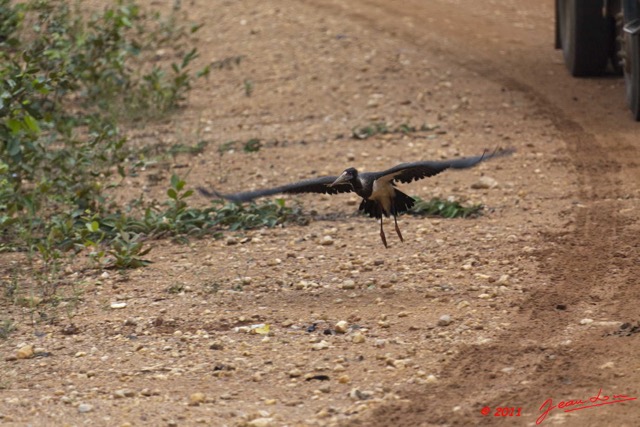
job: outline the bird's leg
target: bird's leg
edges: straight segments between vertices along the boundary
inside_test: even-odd
[[[387,245],[386,237],[383,228],[383,215],[380,215],[380,236],[385,247],[385,248],[389,247]]]
[[[397,223],[397,217],[395,213],[395,209],[394,208],[393,218],[394,216],[395,230],[396,232],[402,243],[404,240]]]

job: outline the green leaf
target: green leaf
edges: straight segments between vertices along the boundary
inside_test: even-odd
[[[173,174],[170,179],[171,185],[172,188],[177,189],[178,184],[180,181],[179,177],[175,174]]]
[[[7,151],[10,156],[15,156],[19,154],[21,150],[21,145],[19,140],[17,139],[10,139],[8,143],[8,147]]]
[[[32,132],[36,134],[40,133],[40,128],[36,119],[35,120],[32,116],[27,114],[24,118],[24,121],[28,129]]]
[[[13,134],[17,134],[19,131],[23,129],[23,125],[22,122],[14,118],[8,118],[5,123],[9,128]]]
[[[86,225],[87,229],[91,232],[97,232],[99,229],[99,223],[96,221],[91,221],[93,222],[86,223]]]

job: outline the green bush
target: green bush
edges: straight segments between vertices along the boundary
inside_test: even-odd
[[[464,218],[481,215],[480,214],[484,206],[480,204],[464,206],[457,201],[452,201],[436,198],[435,197],[428,201],[423,200],[419,197],[415,197],[416,202],[412,208],[408,211],[409,214],[419,216],[437,216],[447,218]]]
[[[76,242],[74,228],[87,216],[109,217],[115,208],[106,197],[105,190],[117,184],[126,174],[132,152],[119,129],[130,119],[159,117],[179,107],[196,76],[206,75],[208,68],[195,73],[188,68],[198,54],[195,49],[188,50],[177,64],[145,66],[159,46],[174,51],[183,49],[181,38],[200,27],[193,26],[187,31],[170,16],[170,26],[158,14],[148,20],[134,1],[118,1],[87,17],[61,0],[18,3],[0,0],[0,160],[0,249],[36,249],[41,254],[53,255],[53,248],[70,249]]]

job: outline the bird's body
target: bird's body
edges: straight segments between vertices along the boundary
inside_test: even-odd
[[[380,219],[380,235],[384,245],[388,246],[382,225],[383,217],[394,216],[395,229],[402,242],[404,240],[397,224],[397,215],[410,209],[415,203],[414,199],[395,188],[395,182],[407,183],[435,175],[449,168],[458,169],[470,168],[485,160],[500,156],[511,154],[514,150],[501,150],[491,154],[443,161],[424,161],[401,164],[381,172],[370,172],[360,173],[354,168],[348,168],[339,176],[329,176],[306,180],[286,185],[260,190],[228,194],[224,194],[199,188],[200,192],[207,196],[226,199],[236,203],[247,202],[260,197],[284,193],[292,194],[307,193],[315,193],[334,194],[350,192],[354,192],[362,198],[359,210],[364,211],[368,216]]]

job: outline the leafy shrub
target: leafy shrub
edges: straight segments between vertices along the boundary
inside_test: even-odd
[[[37,1],[21,4],[0,0],[0,160],[0,249],[28,249],[39,253],[47,263],[60,257],[59,250],[77,249],[83,239],[94,238],[82,222],[87,218],[108,218],[120,215],[104,192],[127,174],[128,160],[132,153],[120,131],[123,119],[160,116],[179,107],[194,77],[206,75],[208,68],[194,74],[189,69],[191,62],[199,55],[195,49],[187,50],[182,60],[167,67],[156,64],[150,69],[144,65],[159,47],[175,51],[183,48],[181,39],[188,33],[197,31],[198,25],[185,30],[171,18],[168,26],[159,15],[148,19],[134,1],[119,1],[88,17],[62,0]],[[105,242],[116,242],[113,236],[103,236]]]
[[[412,215],[423,216],[438,216],[446,218],[465,218],[476,215],[479,215],[483,207],[481,204],[466,206],[461,205],[458,201],[451,201],[438,198],[433,198],[428,201],[423,200],[419,197],[415,197],[416,203],[408,213]]]
[[[263,227],[273,227],[288,222],[294,222],[300,224],[306,224],[307,220],[302,214],[301,209],[297,207],[293,208],[286,207],[284,199],[277,199],[274,201],[268,200],[259,204],[255,203],[244,205],[231,203],[223,204],[223,202],[215,201],[213,202],[221,206],[215,212],[213,219],[215,223],[227,227],[231,230],[248,229]]]

